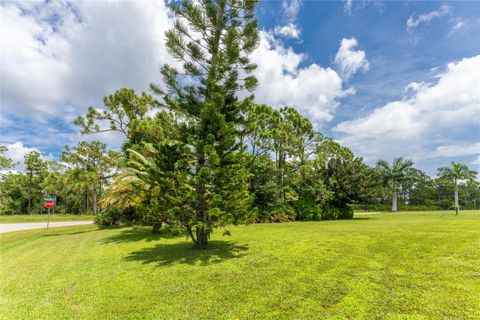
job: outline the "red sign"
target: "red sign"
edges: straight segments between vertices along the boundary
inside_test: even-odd
[[[51,208],[55,207],[56,203],[55,201],[51,200],[46,200],[44,203],[44,205],[45,207],[50,209]]]

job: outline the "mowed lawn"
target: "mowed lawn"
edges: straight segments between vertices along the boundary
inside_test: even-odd
[[[25,215],[0,215],[0,224],[9,223],[18,223],[41,222],[45,222],[49,219],[54,222],[69,221],[82,221],[93,220],[93,215],[80,215],[58,214],[51,214],[49,218],[47,214],[33,214],[29,215],[27,214]]]
[[[480,211],[462,211],[458,217],[451,212],[383,214],[362,215],[351,221],[304,222],[277,224],[259,224],[232,228],[232,237],[222,237],[219,230],[213,235],[210,249],[197,251],[182,236],[152,235],[145,229],[133,228],[98,230],[93,226],[24,231],[0,235],[0,319],[480,319]]]

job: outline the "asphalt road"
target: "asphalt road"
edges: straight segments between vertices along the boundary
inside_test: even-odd
[[[47,228],[47,222],[42,222],[40,223],[18,223],[0,224],[0,233],[4,233],[9,232],[25,230]],[[67,221],[63,222],[49,222],[49,228],[54,227],[60,227],[71,226],[84,225],[93,224],[93,221]]]

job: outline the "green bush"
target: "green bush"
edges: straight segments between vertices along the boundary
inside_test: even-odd
[[[348,205],[340,207],[327,206],[322,209],[322,215],[321,219],[324,220],[331,220],[348,219],[352,219],[354,214],[354,210],[352,206]]]
[[[335,220],[339,219],[340,214],[340,210],[339,208],[327,206],[328,207],[324,207],[322,211],[322,215],[321,219],[324,220]]]
[[[284,222],[295,221],[295,213],[293,209],[288,205],[284,204],[273,210],[264,212],[263,213],[261,217],[257,217],[258,222],[266,223],[267,222],[271,222],[275,223]]]
[[[115,226],[120,225],[122,216],[122,212],[115,208],[113,209],[98,213],[95,217],[94,222],[101,228],[106,228]]]
[[[347,206],[339,208],[340,210],[340,214],[339,219],[352,219],[354,215],[354,209],[350,205],[345,205]]]
[[[306,198],[306,199],[299,199],[295,205],[296,213],[295,220],[300,221],[318,221],[322,219],[322,210],[320,206],[316,203],[315,199],[311,199]]]

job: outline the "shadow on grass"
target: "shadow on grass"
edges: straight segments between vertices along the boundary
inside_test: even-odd
[[[43,237],[62,236],[63,235],[74,235],[78,234],[89,233],[99,231],[96,229],[92,230],[90,230],[71,232],[61,232],[45,234],[41,235]],[[44,232],[49,232],[48,230],[44,230]]]
[[[162,239],[169,239],[181,237],[185,237],[184,235],[165,231],[158,233],[151,233],[151,227],[131,227],[123,230],[119,233],[109,237],[102,240],[103,243],[111,243],[134,242],[141,241],[143,240],[148,242],[155,241]]]
[[[195,249],[190,242],[184,242],[164,244],[159,244],[153,247],[133,252],[124,259],[128,261],[142,261],[143,264],[155,263],[159,266],[168,266],[176,263],[185,264],[206,266],[206,265],[219,263],[226,260],[242,258],[249,249],[248,245],[239,245],[235,242],[221,241],[210,241],[207,249]]]

